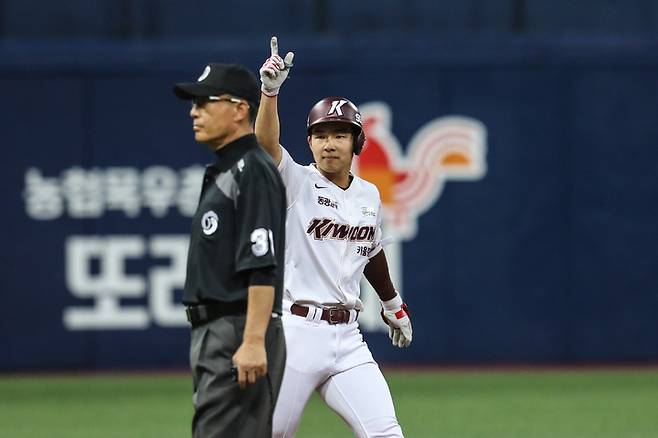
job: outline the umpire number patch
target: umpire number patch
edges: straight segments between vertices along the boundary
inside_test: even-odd
[[[271,250],[274,255],[274,250],[273,235],[271,230],[263,228],[259,228],[254,230],[253,230],[250,236],[250,239],[252,243],[251,248],[253,254],[257,257],[261,257],[267,254]]]

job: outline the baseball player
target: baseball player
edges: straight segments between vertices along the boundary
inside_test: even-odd
[[[365,275],[382,300],[382,316],[389,326],[389,334],[395,347],[406,347],[412,342],[412,327],[407,309],[391,282],[381,240],[382,207],[378,190],[374,185],[350,173],[353,156],[361,152],[365,139],[359,111],[353,103],[343,97],[329,97],[321,100],[309,111],[306,137],[316,163],[305,166],[296,163],[279,143],[280,130],[277,106],[278,93],[292,66],[293,53],[288,53],[283,60],[278,54],[277,38],[271,38],[271,54],[260,70],[262,95],[255,130],[259,143],[274,159],[286,187],[287,205],[284,292],[282,308],[287,354],[286,367],[273,421],[273,437],[292,437],[298,428],[304,407],[315,389],[327,404],[346,421],[357,437],[402,437],[402,432],[397,420],[389,389],[360,332],[357,319],[362,306],[359,287],[361,276]]]

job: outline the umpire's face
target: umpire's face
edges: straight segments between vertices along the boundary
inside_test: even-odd
[[[236,98],[229,95],[223,95],[200,98],[192,100],[192,106],[190,111],[190,115],[193,120],[193,129],[196,142],[207,144],[215,149],[222,146],[232,139],[234,133],[239,130],[244,123],[249,121],[249,106],[247,102],[242,99]]]

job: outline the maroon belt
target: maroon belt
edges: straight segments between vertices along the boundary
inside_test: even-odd
[[[332,307],[328,308],[323,308],[321,318],[319,319],[326,321],[331,325],[338,324],[348,323],[350,319],[350,311],[342,308],[336,307]],[[296,304],[292,304],[290,309],[292,314],[298,316],[302,317],[306,317],[311,309],[307,307]],[[358,317],[358,310],[357,315]]]

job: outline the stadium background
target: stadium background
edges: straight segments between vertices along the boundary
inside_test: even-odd
[[[414,315],[414,344],[406,352],[391,348],[387,336],[375,326],[365,336],[376,358],[385,366],[530,365],[655,364],[658,357],[658,183],[658,123],[658,5],[653,1],[494,0],[377,2],[317,1],[82,1],[0,0],[0,92],[4,106],[0,129],[4,152],[2,180],[4,251],[0,252],[3,303],[0,307],[0,373],[184,369],[187,365],[188,333],[177,306],[196,172],[212,156],[192,139],[187,105],[173,98],[171,83],[196,78],[208,61],[241,62],[256,70],[268,54],[269,35],[278,35],[282,51],[295,50],[295,66],[281,98],[282,141],[299,161],[311,161],[303,138],[307,109],[323,95],[346,95],[358,103],[384,102],[390,110],[392,134],[404,155],[417,132],[440,117],[461,116],[480,122],[486,131],[483,153],[487,171],[475,180],[446,179],[438,198],[418,215],[416,236],[399,242],[401,287]]]

